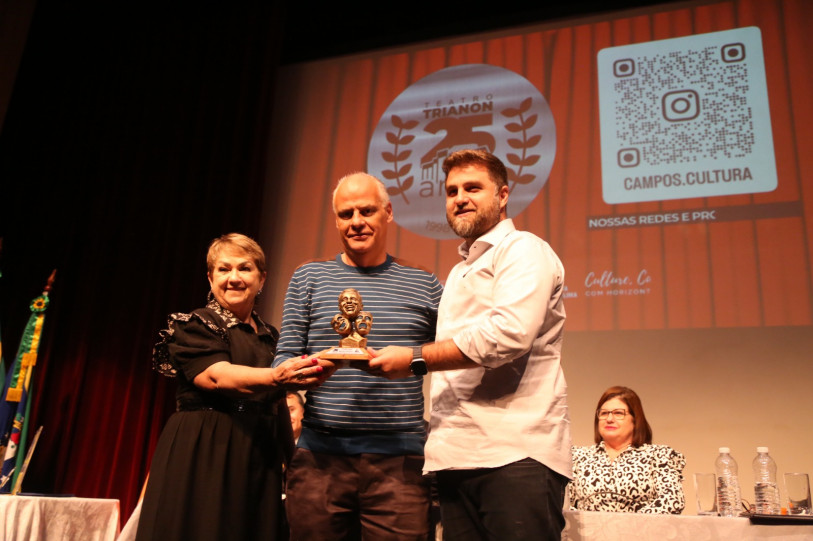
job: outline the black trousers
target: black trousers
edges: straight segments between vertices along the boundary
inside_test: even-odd
[[[495,541],[544,540],[559,541],[565,523],[563,513],[564,492],[568,479],[533,459],[526,459],[497,468],[465,470],[447,470],[437,472],[438,492],[440,502],[444,541]]]

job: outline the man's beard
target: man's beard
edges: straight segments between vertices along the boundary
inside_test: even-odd
[[[464,239],[474,239],[480,236],[489,230],[500,221],[500,213],[499,200],[495,197],[492,205],[486,208],[476,210],[473,219],[459,218],[453,214],[447,213],[447,221],[450,226],[456,235]]]

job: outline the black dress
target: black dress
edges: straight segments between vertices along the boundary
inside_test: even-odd
[[[259,332],[239,321],[212,298],[205,308],[189,314],[171,314],[168,329],[161,331],[161,340],[154,350],[154,366],[160,373],[177,377],[177,411],[169,419],[161,435],[154,453],[137,532],[137,541],[168,540],[272,540],[284,538],[281,498],[283,450],[292,444],[289,419],[284,392],[253,394],[240,401],[217,393],[204,391],[192,384],[193,378],[215,362],[223,361],[255,367],[270,367],[278,338],[278,331],[253,314]]]

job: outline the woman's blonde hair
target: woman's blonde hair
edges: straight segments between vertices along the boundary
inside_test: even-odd
[[[224,247],[230,246],[237,247],[251,257],[260,273],[264,274],[266,270],[265,256],[263,251],[257,242],[248,236],[238,233],[229,233],[213,240],[209,247],[207,254],[207,269],[210,274],[212,272],[217,259]]]

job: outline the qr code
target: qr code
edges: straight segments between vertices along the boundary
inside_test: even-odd
[[[598,55],[604,199],[612,203],[769,191],[777,186],[760,31],[755,27],[739,29],[604,49]],[[758,166],[767,154],[773,171]],[[754,165],[760,172],[759,180],[754,179]]]
[[[613,88],[618,98],[614,109],[618,128],[616,136],[630,146],[640,148],[640,160],[652,165],[668,162],[688,162],[707,157],[742,157],[752,152],[754,143],[752,111],[747,102],[748,80],[748,68],[745,62],[745,46],[740,42],[722,47],[707,47],[701,50],[690,50],[683,54],[673,52],[669,54],[618,60],[614,64],[614,72],[618,78]],[[702,115],[704,122],[691,122]]]

